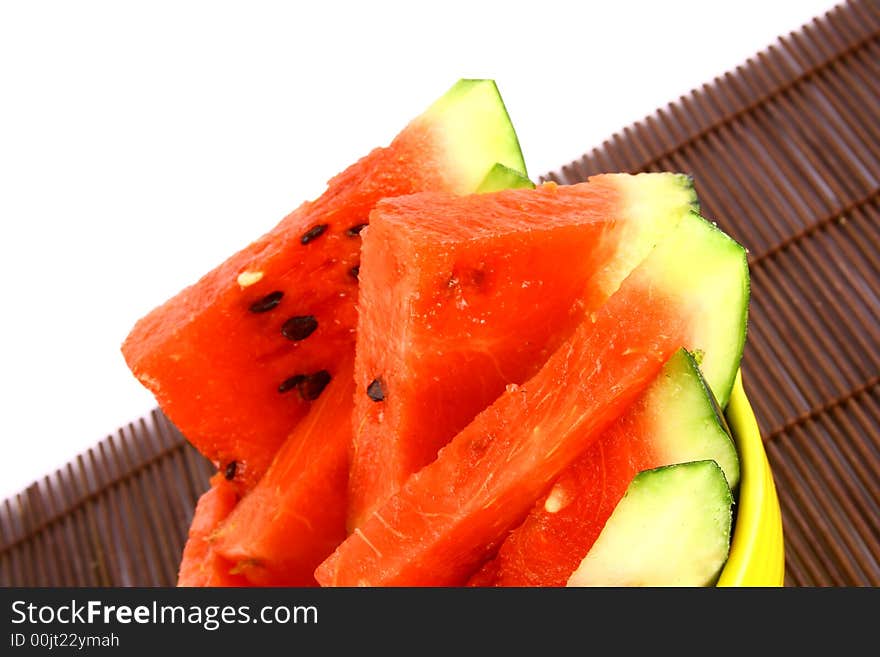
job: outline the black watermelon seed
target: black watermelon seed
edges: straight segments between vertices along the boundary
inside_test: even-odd
[[[351,227],[346,230],[346,235],[353,237],[357,236],[368,224],[362,223],[363,224],[358,224]]]
[[[249,308],[250,312],[257,313],[263,313],[271,310],[279,304],[284,294],[282,291],[273,291],[260,299],[252,303]]]
[[[367,394],[370,399],[375,402],[379,402],[384,400],[385,394],[382,381],[377,378],[371,382],[367,388]]]
[[[331,376],[327,370],[321,370],[312,374],[306,376],[299,382],[298,387],[300,393],[303,399],[309,401],[317,399],[331,380]]]
[[[320,224],[313,227],[304,233],[301,237],[301,244],[305,245],[319,237],[326,231],[329,226],[328,224]]]
[[[286,379],[278,386],[277,391],[280,393],[284,393],[298,386],[306,377],[306,375],[300,374],[296,374]]]
[[[349,275],[356,279],[359,278],[359,270],[360,266],[356,265],[349,270]]]
[[[318,323],[315,317],[311,315],[296,316],[289,319],[282,324],[281,332],[284,337],[294,341],[302,340],[310,336],[318,327]]]
[[[224,475],[227,480],[233,480],[235,477],[237,466],[237,462],[233,460],[228,463],[224,471]]]

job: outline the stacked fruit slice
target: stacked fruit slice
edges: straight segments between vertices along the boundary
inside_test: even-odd
[[[704,353],[704,362],[714,361],[743,333],[741,303],[745,299],[746,261],[741,247],[696,214],[687,212],[670,234],[659,242],[598,309],[590,311],[533,376],[520,385],[513,384],[441,449],[435,460],[407,477],[400,489],[377,506],[318,570],[318,582],[327,585],[458,585],[485,562],[565,469],[602,437],[658,376],[665,362],[681,347]],[[724,380],[733,380],[736,364],[726,359]],[[605,493],[604,480],[598,488]]]
[[[335,366],[354,350],[361,231],[368,223],[371,210],[381,198],[428,190],[464,193],[476,190],[496,162],[526,174],[517,139],[496,86],[490,81],[462,81],[406,126],[388,147],[377,148],[330,180],[321,197],[302,204],[274,228],[137,322],[122,346],[123,354],[134,375],[154,394],[163,410],[201,452],[229,473],[241,492],[261,478],[281,444],[335,375]]]
[[[167,414],[219,470],[197,508],[180,571],[180,585],[551,585],[603,583],[712,583],[726,557],[739,462],[722,414],[742,355],[748,304],[748,271],[743,248],[699,215],[691,179],[678,173],[604,174],[577,185],[533,184],[527,178],[515,133],[494,82],[461,81],[402,131],[389,147],[377,149],[331,181],[325,194],[294,211],[274,229],[138,322],[122,348],[131,369],[154,393]],[[629,542],[641,512],[660,518],[656,505],[694,518],[693,539],[665,542],[663,564],[687,563],[689,572],[669,575],[634,554],[608,566],[606,554]],[[664,468],[693,461],[701,467]]]
[[[470,585],[521,586],[563,586],[589,551],[633,478],[638,472],[666,465],[708,459],[719,464],[731,489],[735,489],[739,481],[739,460],[723,416],[693,356],[681,348],[666,363],[660,373],[645,391],[603,435],[560,474],[549,491],[533,506],[525,520],[507,536],[494,558],[487,562],[470,580]],[[634,546],[643,541],[634,535],[629,539]],[[655,512],[646,508],[646,517]]]

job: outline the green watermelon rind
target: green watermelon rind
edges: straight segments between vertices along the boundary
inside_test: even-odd
[[[437,135],[441,135],[446,149],[446,162],[457,178],[458,193],[470,193],[477,189],[494,165],[499,163],[528,177],[527,169],[518,137],[495,81],[490,79],[460,79],[419,117],[433,126]]]
[[[489,171],[476,189],[476,193],[488,193],[510,189],[534,189],[535,185],[529,178],[517,170],[500,163],[496,163]]]
[[[722,470],[714,460],[701,460],[664,466],[640,472],[633,479],[599,537],[567,582],[569,586],[709,586],[715,583],[728,556],[732,531],[734,499]]]
[[[685,223],[682,229],[671,236],[675,240],[686,242],[695,232],[706,232],[714,235],[714,247],[690,254],[687,258],[679,258],[674,249],[665,249],[666,264],[662,269],[666,284],[672,288],[696,285],[695,280],[702,280],[701,273],[718,269],[722,262],[727,269],[725,275],[705,279],[705,284],[715,286],[714,293],[703,297],[712,299],[712,308],[703,308],[693,324],[695,341],[690,350],[697,353],[700,370],[721,409],[726,409],[743,356],[747,335],[750,294],[750,278],[747,251],[741,244],[711,221],[693,210],[691,220]]]
[[[680,349],[668,360],[657,379],[645,392],[641,404],[650,421],[650,437],[655,449],[659,451],[661,460],[667,464],[703,459],[712,459],[720,465],[732,490],[737,488],[740,477],[739,457],[728,426],[722,412],[693,355],[685,349]]]

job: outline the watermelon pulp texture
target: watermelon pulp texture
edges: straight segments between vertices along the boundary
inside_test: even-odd
[[[505,538],[496,556],[485,564],[468,584],[475,586],[563,586],[587,554],[635,476],[641,471],[671,464],[711,458],[721,464],[731,488],[735,488],[739,478],[739,465],[735,447],[716,409],[694,359],[686,350],[679,350],[670,359],[650,386],[602,436],[559,475],[549,492],[536,503],[523,523]]]
[[[547,492],[557,476],[593,443],[638,395],[649,385],[671,354],[682,346],[692,350],[701,347],[693,341],[718,305],[712,300],[739,289],[744,252],[731,249],[732,240],[696,214],[689,214],[644,260],[600,309],[587,317],[535,375],[521,386],[511,387],[439,452],[437,459],[409,477],[399,491],[363,522],[315,572],[321,585],[461,585],[493,552],[509,530],[518,525],[538,498]]]
[[[178,572],[178,586],[192,587],[215,586],[247,586],[246,580],[232,572],[233,565],[217,553],[213,548],[211,540],[214,530],[222,520],[226,518],[238,502],[238,494],[236,488],[227,480],[223,474],[219,472],[212,476],[209,489],[199,498],[190,527]]]
[[[349,528],[354,529],[401,486],[409,475],[434,460],[439,449],[512,384],[519,384],[531,377],[588,313],[597,309],[644,256],[691,208],[695,200],[689,179],[676,173],[605,174],[576,185],[558,186],[550,182],[540,187],[466,196],[424,193],[384,200],[377,205],[363,239],[356,356],[354,438],[350,480]]]
[[[431,189],[461,194],[475,190],[496,161],[525,174],[519,145],[497,88],[491,80],[462,80],[407,126],[385,147],[376,149],[329,181],[325,193],[288,214],[276,227],[138,321],[121,347],[130,370],[155,396],[161,408],[189,440],[221,469],[235,462],[236,484],[243,492],[256,483],[287,436],[328,383],[330,365],[353,353],[361,228],[369,221],[369,213],[380,198]]]
[[[332,379],[324,392],[283,444],[266,473],[219,525],[213,536],[212,548],[252,585],[291,586],[317,586],[312,572],[346,536],[345,518],[351,435],[351,415],[354,391],[353,364],[350,359],[335,364]]]

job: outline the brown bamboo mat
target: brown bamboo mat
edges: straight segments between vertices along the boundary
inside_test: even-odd
[[[738,67],[613,136],[599,147],[543,179],[572,184],[601,171],[678,170],[693,174],[705,214],[749,248],[752,277],[750,330],[743,366],[744,381],[762,430],[782,506],[786,548],[786,584],[790,586],[880,586],[880,216],[880,4],[875,0],[852,0],[833,9]],[[159,411],[152,412],[11,499],[0,508],[0,586],[173,585],[190,517],[212,469]]]

